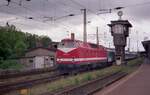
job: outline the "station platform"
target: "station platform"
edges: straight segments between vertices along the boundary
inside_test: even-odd
[[[144,64],[142,64],[140,68],[138,70],[122,79],[112,84],[98,92],[93,95],[150,95],[150,61],[147,59],[145,59]]]

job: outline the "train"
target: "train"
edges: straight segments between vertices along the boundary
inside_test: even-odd
[[[56,62],[58,66],[59,70],[60,70],[65,73],[66,71],[66,73],[74,71],[79,72],[77,71],[89,69],[93,69],[101,67],[103,67],[108,66],[113,64],[111,63],[115,61],[115,51],[114,49],[110,49],[105,47],[101,45],[93,44],[95,43],[84,42],[79,40],[75,40],[74,35],[73,33],[71,37],[71,38],[61,40],[61,41],[58,46],[56,54],[57,59]]]

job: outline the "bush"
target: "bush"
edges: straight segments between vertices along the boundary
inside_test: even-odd
[[[85,81],[90,81],[92,79],[92,75],[91,74],[87,74],[85,77]]]
[[[18,70],[22,68],[22,65],[17,63],[17,61],[15,60],[1,60],[0,63],[0,69],[17,69]]]

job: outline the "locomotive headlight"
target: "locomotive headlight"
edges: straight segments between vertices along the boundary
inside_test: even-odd
[[[61,59],[59,58],[56,60],[59,62],[61,62]]]

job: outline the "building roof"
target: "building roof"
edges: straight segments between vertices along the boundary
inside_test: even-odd
[[[58,49],[51,48],[39,47],[35,47],[37,48],[32,48],[26,51],[26,52],[30,52],[37,49],[44,49],[50,51],[54,51],[54,52]]]
[[[132,24],[127,20],[117,20],[115,21],[111,21],[111,24],[108,24],[108,26],[112,26],[116,24],[121,24],[129,26],[127,27],[132,27]]]

